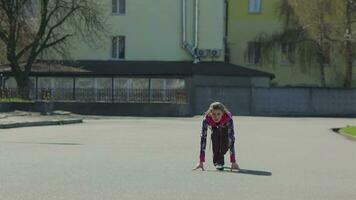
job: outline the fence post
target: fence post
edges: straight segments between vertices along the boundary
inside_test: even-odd
[[[3,89],[3,75],[4,74],[0,73],[0,82],[1,86],[0,84],[0,89]]]
[[[36,94],[35,99],[38,100],[38,76],[36,76],[35,81],[35,92]]]
[[[148,103],[151,103],[151,78],[149,78],[148,87]]]
[[[250,88],[250,103],[249,101],[250,106],[249,104],[250,108],[249,106],[250,115],[253,115],[254,113],[254,102],[255,104],[254,97],[254,93],[253,95],[254,91],[254,87],[252,85]]]
[[[306,114],[308,115],[314,115],[316,114],[315,111],[313,104],[313,89],[309,87],[308,90],[308,111],[311,112]]]
[[[114,77],[112,77],[112,82],[111,80],[112,84],[111,82],[112,86],[111,87],[111,91],[112,95],[111,93],[112,98],[112,102],[114,102]]]
[[[76,99],[76,78],[77,77],[73,76],[73,98],[74,102]]]

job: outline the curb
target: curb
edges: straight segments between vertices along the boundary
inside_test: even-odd
[[[51,120],[45,121],[27,122],[19,122],[6,124],[2,124],[0,125],[0,129],[6,129],[24,127],[28,127],[41,126],[60,125],[74,124],[79,123],[83,123],[83,119],[68,119],[64,120]]]

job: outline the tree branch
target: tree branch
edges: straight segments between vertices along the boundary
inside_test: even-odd
[[[1,29],[0,30],[0,39],[5,43],[7,43],[8,42],[8,38],[5,32]]]
[[[66,40],[68,37],[72,36],[72,34],[68,34],[64,36],[59,39],[58,39],[55,41],[48,44],[43,44],[37,52],[36,50],[34,57],[36,57],[44,50],[50,47],[52,47]],[[31,69],[31,68],[33,61],[32,62],[30,66],[28,61],[25,66],[25,74],[28,75],[30,73]]]
[[[55,7],[47,16],[48,10],[47,11],[48,2],[48,0],[43,0],[47,3],[44,3],[45,11],[45,12],[42,16],[40,29],[37,35],[36,34],[36,38],[32,43],[28,45],[22,50],[20,52],[18,55],[19,58],[27,51],[32,48],[32,50],[30,56],[33,55],[37,54],[37,48],[39,45],[41,46],[46,45],[54,30],[63,24],[67,19],[69,17],[77,10],[81,7],[77,6],[78,7],[72,7],[71,9],[61,20],[51,27],[49,29],[48,33],[46,34],[44,42],[40,45],[40,39],[44,37],[46,27],[49,23],[53,16],[58,10],[61,6],[57,5]],[[42,49],[42,47],[39,48]]]
[[[42,45],[40,49],[39,49],[37,53],[39,53],[45,49],[53,46],[58,44],[59,43],[60,43],[66,40],[68,37],[73,36],[73,34],[66,34],[66,35],[57,40],[47,44]]]
[[[330,41],[333,42],[339,42],[339,43],[344,41],[337,39],[329,37],[331,36],[325,35],[325,38]]]

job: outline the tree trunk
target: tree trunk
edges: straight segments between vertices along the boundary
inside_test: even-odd
[[[346,61],[345,71],[344,86],[346,88],[351,88],[352,84],[352,77],[353,71],[352,73],[353,63],[353,53],[351,47],[351,45],[349,41],[347,41],[346,44],[346,53],[345,57]]]
[[[351,88],[352,84],[352,68],[354,56],[352,46],[351,40],[352,36],[352,12],[353,2],[351,1],[346,1],[346,35],[347,33],[345,44],[345,62],[346,66],[345,67],[344,86],[346,88]]]
[[[321,85],[322,87],[326,87],[325,71],[325,65],[322,61],[320,64],[320,68],[321,80]]]
[[[15,74],[15,79],[17,83],[17,88],[19,97],[23,99],[29,99],[30,89],[30,84],[29,77],[27,76],[22,72]]]

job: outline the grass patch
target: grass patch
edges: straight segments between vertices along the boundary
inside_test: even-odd
[[[341,129],[340,130],[341,132],[349,135],[354,136],[356,137],[356,126],[349,126],[348,124],[348,126]]]
[[[30,102],[34,102],[33,101],[19,98],[0,98],[0,103],[8,103],[23,102],[28,102],[26,103]]]

